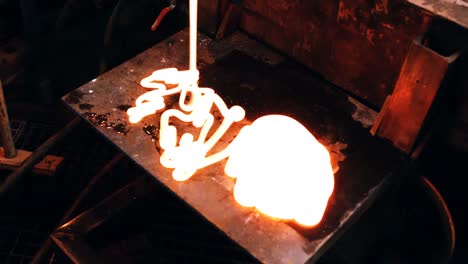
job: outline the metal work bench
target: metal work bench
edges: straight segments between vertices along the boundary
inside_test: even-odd
[[[171,176],[172,171],[161,166],[157,144],[157,134],[145,133],[144,127],[153,126],[157,128],[159,121],[159,114],[151,115],[135,125],[127,121],[126,109],[132,105],[137,97],[147,91],[137,83],[157,69],[172,67],[183,69],[188,68],[188,28],[176,34],[99,77],[80,87],[63,97],[65,103],[126,155],[163,185],[261,262],[268,263],[296,263],[315,262],[372,203],[389,186],[393,179],[405,170],[406,158],[389,143],[373,136],[368,132],[376,113],[366,108],[337,88],[332,86],[317,76],[241,33],[237,32],[218,42],[199,33],[198,43],[199,53],[200,85],[214,88],[229,105],[238,104],[246,108],[247,114],[246,120],[231,129],[220,142],[220,148],[227,144],[236,134],[242,126],[263,115],[277,113],[285,114],[294,117],[307,127],[330,151],[335,169],[340,167],[335,176],[335,189],[322,222],[316,227],[305,229],[291,223],[275,221],[251,209],[242,207],[235,202],[231,191],[235,182],[224,174],[224,162],[199,170],[190,180],[183,182],[174,181]],[[73,220],[58,229],[52,236],[55,242],[62,247],[77,244],[63,242],[74,232]],[[77,259],[73,254],[78,251],[68,250],[69,257]],[[105,221],[100,214],[99,225]],[[81,222],[87,215],[80,215]],[[284,155],[279,148],[278,155]]]

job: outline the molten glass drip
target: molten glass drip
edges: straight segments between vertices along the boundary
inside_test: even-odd
[[[227,107],[222,98],[212,89],[198,86],[199,73],[196,66],[197,8],[197,0],[190,0],[190,53],[189,70],[181,71],[175,68],[157,70],[140,82],[142,86],[153,90],[145,93],[136,99],[135,107],[127,109],[130,123],[137,123],[145,117],[165,108],[164,96],[180,94],[178,104],[180,109],[168,109],[161,114],[159,144],[163,151],[159,160],[164,167],[173,169],[172,177],[178,181],[185,181],[195,174],[197,170],[227,158],[226,174],[236,179],[234,197],[239,204],[248,207],[256,207],[259,211],[276,219],[293,220],[304,226],[314,226],[321,220],[334,187],[334,180],[329,153],[302,124],[291,118],[279,115],[272,115],[261,117],[248,126],[243,127],[239,134],[231,144],[223,150],[209,156],[206,155],[217,143],[233,123],[241,121],[245,116],[245,110],[239,106]],[[201,129],[197,139],[192,133],[185,133],[179,136],[176,127],[169,121],[173,117]],[[207,136],[215,121],[212,111],[215,106],[224,118],[209,139]],[[173,87],[168,90],[167,85]]]

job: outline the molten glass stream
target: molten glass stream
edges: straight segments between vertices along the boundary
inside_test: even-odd
[[[128,109],[129,121],[135,123],[165,107],[164,97],[179,94],[179,109],[167,109],[161,114],[159,144],[163,151],[159,160],[164,167],[174,169],[171,176],[178,181],[185,181],[194,175],[197,170],[222,160],[228,159],[225,169],[226,174],[236,179],[234,194],[236,201],[243,206],[256,208],[261,212],[275,219],[292,220],[304,226],[315,226],[321,221],[334,187],[334,178],[329,153],[301,123],[289,117],[278,115],[268,115],[255,120],[251,125],[243,127],[232,143],[223,150],[209,156],[207,155],[234,122],[240,122],[245,116],[245,110],[239,106],[228,107],[220,96],[211,88],[198,87],[199,73],[197,69],[197,0],[190,0],[190,18],[189,69],[184,71],[173,68],[157,70],[140,82],[142,86],[153,90],[142,94],[136,101],[136,106]],[[201,130],[197,137],[190,133],[184,133],[179,137],[177,127],[170,122],[170,118],[176,118],[183,122],[190,123]],[[216,119],[211,113],[215,106],[224,118],[209,139],[207,137]],[[167,85],[173,87],[168,90]]]

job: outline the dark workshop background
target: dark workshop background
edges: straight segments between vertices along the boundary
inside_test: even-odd
[[[150,26],[161,10],[170,3],[162,0],[52,0],[48,1],[20,0],[0,0],[0,74],[17,148],[33,150],[73,117],[59,99],[65,94],[134,56],[187,26],[188,17],[186,1],[178,1],[176,9],[170,12],[155,31],[150,31]],[[427,45],[441,54],[449,55],[456,51],[465,50],[468,42],[468,33],[466,29],[402,0],[326,0],[308,1],[244,0],[238,27],[251,36],[305,66],[314,74],[354,96],[374,110],[379,111],[388,95],[392,92],[411,42],[420,35],[427,32]],[[95,135],[85,127],[81,127],[55,151],[69,157],[71,161],[61,174],[50,177],[42,176],[29,178],[6,201],[0,201],[0,263],[27,263],[78,193],[86,184],[92,172],[97,171],[116,150],[105,142],[99,142]],[[322,263],[405,263],[430,249],[444,248],[446,241],[427,239],[429,233],[447,229],[426,215],[425,210],[434,210],[433,202],[416,183],[409,181],[397,191],[396,197],[380,200],[331,250],[323,259]],[[420,156],[415,161],[419,174],[426,176],[442,194],[454,219],[456,234],[456,248],[450,263],[468,263],[466,205],[468,201],[464,184],[467,173],[464,166],[468,160],[468,62],[466,51],[461,57],[434,115],[435,121],[431,133]],[[199,9],[204,12],[199,21],[200,31],[214,37],[220,21],[220,1],[200,0]],[[117,171],[83,204],[83,209],[94,204],[128,179]],[[56,249],[47,256],[51,263],[69,263],[65,256]],[[130,164],[120,164],[120,170],[139,170]]]

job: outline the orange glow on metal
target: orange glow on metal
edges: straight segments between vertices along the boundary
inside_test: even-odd
[[[228,107],[220,96],[215,93],[213,89],[198,86],[199,73],[196,68],[197,0],[190,0],[190,54],[189,69],[184,71],[173,68],[157,70],[140,82],[142,86],[153,90],[143,94],[136,100],[135,107],[128,109],[129,121],[135,123],[165,107],[164,96],[179,94],[179,109],[167,109],[161,114],[159,144],[163,151],[159,160],[164,167],[174,169],[171,176],[178,181],[185,181],[194,175],[199,169],[228,158],[225,170],[226,174],[236,179],[234,197],[241,206],[255,207],[261,212],[275,219],[292,220],[304,226],[313,226],[319,223],[322,218],[334,187],[334,180],[329,153],[302,124],[291,118],[279,115],[272,115],[261,117],[248,126],[243,127],[238,135],[230,145],[217,153],[207,156],[209,152],[217,143],[234,122],[240,122],[245,116],[245,110],[239,106]],[[190,123],[197,128],[201,128],[197,138],[189,132],[178,136],[177,127],[170,123],[170,118],[176,118],[183,122]],[[224,118],[210,138],[206,138],[214,123],[213,108],[215,106]],[[169,90],[166,85],[172,85]]]

